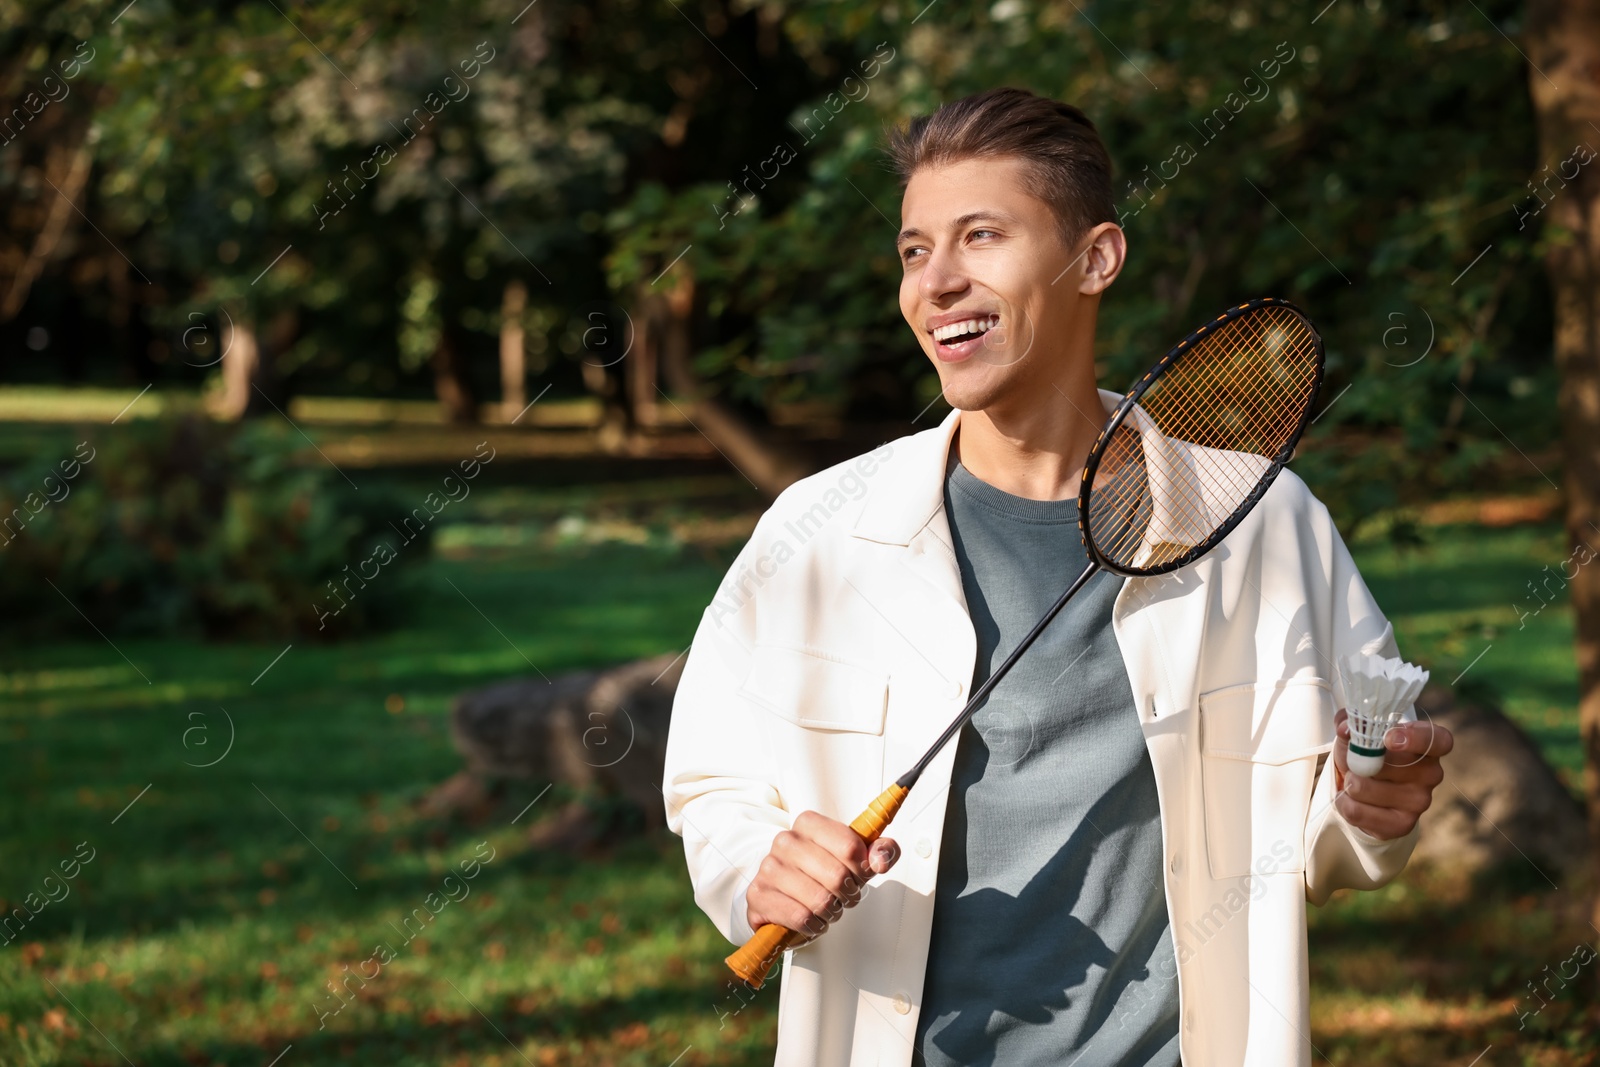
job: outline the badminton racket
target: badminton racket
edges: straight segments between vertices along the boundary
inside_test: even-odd
[[[1087,458],[1078,496],[1080,530],[1088,565],[1003,662],[972,695],[969,702],[918,763],[886,789],[849,825],[867,844],[885,831],[921,774],[1061,609],[1103,568],[1131,578],[1164,574],[1193,562],[1219,543],[1257,504],[1291,455],[1308,422],[1323,376],[1324,346],[1314,326],[1297,307],[1279,298],[1261,298],[1231,307],[1177,344],[1134,385],[1108,419]],[[739,978],[758,990],[783,951],[808,939],[806,934],[767,923],[725,961]]]

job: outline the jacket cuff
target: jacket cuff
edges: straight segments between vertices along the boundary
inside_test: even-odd
[[[1387,839],[1380,838],[1349,822],[1335,806],[1332,815],[1344,829],[1354,847],[1376,859],[1385,858],[1384,867],[1391,867],[1394,862],[1390,855],[1404,850],[1404,856],[1397,861],[1402,865],[1407,860],[1419,837],[1420,821],[1407,834],[1397,838]]]
[[[747,894],[750,882],[746,881],[737,891],[732,900],[729,928],[729,938],[741,946],[752,937],[755,932],[748,922]]]
[[[1324,904],[1334,890],[1342,888],[1369,890],[1380,888],[1394,878],[1406,865],[1419,838],[1420,824],[1402,837],[1385,840],[1375,836],[1349,822],[1335,804],[1330,804],[1313,836],[1308,862],[1308,899],[1314,904]]]

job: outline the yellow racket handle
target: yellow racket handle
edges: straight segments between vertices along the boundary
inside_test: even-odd
[[[807,939],[805,935],[774,923],[763,926],[738,950],[726,958],[727,966],[752,989],[760,989],[782,952]],[[896,782],[878,796],[849,826],[868,846],[880,837],[902,805],[910,791]]]

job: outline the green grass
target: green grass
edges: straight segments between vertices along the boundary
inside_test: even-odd
[[[83,640],[0,650],[0,764],[5,770],[0,846],[0,893],[13,908],[85,840],[97,855],[16,941],[0,945],[0,1064],[244,1065],[298,1067],[368,1062],[389,1065],[668,1065],[753,1065],[771,1062],[776,985],[739,1013],[720,960],[728,948],[692,902],[678,840],[666,833],[636,837],[593,859],[532,849],[523,830],[564,798],[553,790],[514,826],[511,821],[545,784],[520,784],[482,821],[424,819],[413,802],[460,767],[446,734],[449,700],[462,690],[508,676],[557,671],[683,649],[754,505],[735,478],[549,488],[505,470],[440,535],[431,593],[398,630],[338,646],[270,646],[211,646],[160,640]],[[1379,894],[1345,894],[1313,914],[1314,1042],[1330,1063],[1467,1064],[1492,1041],[1482,1064],[1594,1063],[1568,1047],[1594,1019],[1593,971],[1524,1031],[1516,1025],[1525,983],[1566,958],[1584,927],[1571,897],[1517,881],[1469,891],[1414,874]],[[1373,543],[1354,549],[1406,652],[1448,681],[1493,641],[1468,674],[1494,687],[1558,765],[1576,768],[1570,610],[1552,605],[1518,632],[1510,604],[1540,567],[1564,557],[1556,529],[1438,530],[1426,550],[1402,556]],[[496,851],[461,899],[408,943],[396,926],[484,842]],[[317,1006],[332,1007],[327,984],[360,969],[381,943],[394,955],[320,1030]],[[683,544],[683,529],[724,522],[723,541],[708,550]]]
[[[1309,908],[1313,1040],[1321,1061],[1345,1067],[1367,1064],[1478,1067],[1593,1065],[1600,1061],[1600,979],[1579,946],[1593,947],[1597,939],[1587,920],[1587,900],[1579,891],[1555,891],[1532,869],[1521,865],[1475,883],[1417,867],[1376,893],[1339,892],[1325,908]],[[1536,996],[1529,983],[1547,990]]]
[[[441,587],[411,627],[344,647],[294,646],[268,670],[283,646],[203,646],[164,641],[75,642],[7,652],[0,744],[6,769],[3,894],[14,907],[84,840],[97,851],[60,903],[47,904],[21,937],[0,949],[0,1061],[7,1064],[122,1063],[111,1042],[137,1064],[265,1063],[291,1043],[294,1064],[341,1063],[355,1050],[390,1064],[522,1063],[497,1029],[541,1063],[666,1063],[692,1042],[701,1063],[749,1063],[765,1036],[741,1017],[722,1021],[713,1007],[725,997],[716,934],[692,903],[675,837],[636,839],[598,865],[526,848],[521,831],[561,797],[549,794],[518,827],[509,822],[545,783],[526,783],[482,826],[422,820],[411,801],[460,767],[445,735],[448,701],[462,689],[512,675],[546,672],[682,649],[722,567],[691,553],[602,545],[539,560],[433,563]],[[485,840],[497,855],[410,945],[394,927]],[[383,941],[395,956],[322,1031],[315,1005],[334,1005],[324,984],[360,967]]]

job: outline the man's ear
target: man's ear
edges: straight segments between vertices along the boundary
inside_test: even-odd
[[[1079,285],[1079,291],[1086,295],[1099,295],[1117,278],[1126,260],[1127,248],[1125,233],[1115,222],[1103,222],[1092,228],[1085,236],[1081,254],[1084,273]]]

